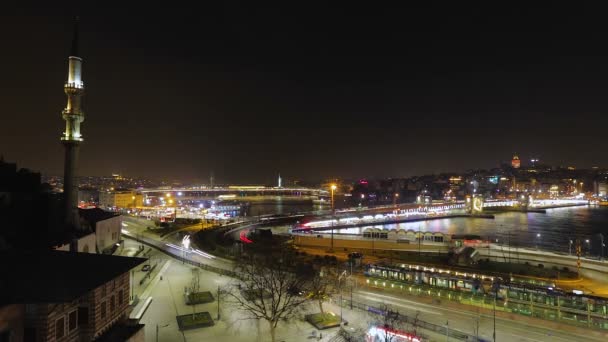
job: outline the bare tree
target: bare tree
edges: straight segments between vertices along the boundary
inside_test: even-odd
[[[332,270],[328,268],[322,268],[318,273],[316,272],[309,280],[306,284],[306,289],[308,293],[309,298],[318,302],[319,308],[321,313],[324,313],[323,303],[331,297],[335,292],[339,290],[337,285],[337,278],[336,273]]]
[[[199,291],[200,285],[200,273],[198,268],[194,267],[192,269],[191,290],[188,300],[191,302],[193,309],[192,317],[195,318],[196,307],[196,303],[197,299],[195,294]]]
[[[303,304],[309,301],[308,296],[301,296],[300,292],[306,284],[308,278],[300,274],[295,270],[296,260],[292,250],[286,249],[267,254],[260,254],[248,255],[238,261],[236,269],[240,279],[235,286],[222,291],[226,298],[226,303],[234,306],[243,312],[251,319],[267,321],[270,331],[271,339],[275,342],[275,332],[279,321],[287,321],[291,319],[303,308]]]

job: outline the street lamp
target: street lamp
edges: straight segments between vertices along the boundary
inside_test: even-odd
[[[338,279],[340,292],[340,325],[342,325],[343,321],[342,311],[343,303],[342,296],[342,292],[341,281],[342,277],[347,275],[347,271],[345,269],[340,275]]]
[[[590,240],[588,239],[586,239],[585,242],[587,245],[587,255],[590,255]]]
[[[539,233],[536,234],[537,242],[537,249],[539,249],[540,240],[541,238],[541,234]]]
[[[333,214],[335,210],[334,201],[334,192],[337,188],[336,184],[331,184],[330,188],[331,190],[331,204],[332,214]]]
[[[571,257],[571,250],[573,242],[573,241],[571,238],[569,241],[569,254]]]
[[[335,191],[337,187],[335,184],[331,184],[330,188],[331,190],[331,203],[332,215],[332,219],[331,226],[332,224],[331,235],[331,252],[333,252],[334,242],[334,217],[335,213],[334,200],[334,191]]]

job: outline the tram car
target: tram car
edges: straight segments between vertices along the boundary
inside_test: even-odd
[[[455,290],[475,294],[484,294],[495,295],[497,299],[516,305],[530,303],[547,308],[561,309],[562,313],[573,312],[579,315],[584,314],[595,317],[600,318],[608,330],[608,298],[594,296],[577,291],[569,292],[556,287],[554,283],[543,281],[537,281],[534,285],[526,279],[514,277],[510,278],[505,278],[474,273],[440,269],[441,268],[410,265],[401,265],[401,267],[391,267],[371,264],[366,266],[365,276],[372,278],[385,279],[390,281],[424,285]]]

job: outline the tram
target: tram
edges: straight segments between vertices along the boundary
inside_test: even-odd
[[[476,273],[447,270],[428,266],[402,265],[398,267],[390,267],[369,264],[365,267],[365,277],[387,280],[394,283],[402,283],[422,285],[477,295],[486,295],[494,298],[513,308],[514,312],[518,310],[525,314],[526,309],[529,313],[533,310],[540,309],[557,312],[555,317],[566,317],[570,315],[576,320],[584,319],[593,320],[592,324],[608,330],[608,298],[583,294],[578,291],[568,292],[556,287],[554,283],[546,281],[537,281],[533,284],[523,278],[490,276]]]

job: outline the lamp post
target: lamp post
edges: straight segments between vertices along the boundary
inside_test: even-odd
[[[586,239],[585,242],[587,246],[587,255],[590,256],[590,240],[588,239]]]
[[[537,249],[539,249],[540,240],[541,238],[541,234],[539,233],[536,234],[537,242]]]
[[[338,279],[340,292],[340,325],[342,325],[343,319],[342,312],[343,302],[342,297],[342,293],[341,280],[343,276],[347,275],[347,271],[345,269],[340,275]]]
[[[573,241],[571,238],[569,241],[569,254],[571,257],[572,253],[571,255],[571,250],[573,242]]]
[[[335,213],[334,198],[334,191],[335,191],[337,187],[335,184],[331,184],[330,188],[331,190],[331,203],[332,219],[331,226],[332,224],[331,235],[331,252],[333,252],[334,242],[334,217]]]

